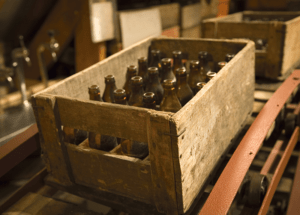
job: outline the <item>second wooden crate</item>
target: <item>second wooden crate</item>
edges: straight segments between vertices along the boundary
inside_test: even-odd
[[[223,17],[204,20],[202,24],[202,36],[205,38],[247,38],[255,41],[259,39],[265,40],[267,44],[266,50],[256,50],[256,66],[255,68],[256,76],[264,77],[274,79],[284,79],[300,62],[300,12],[258,12],[247,11],[243,12],[237,13]],[[268,19],[277,19],[282,21],[263,21]],[[245,19],[258,20],[263,20],[261,21],[244,21]]]
[[[47,168],[50,173],[57,182],[66,187],[77,186],[93,188],[95,192],[99,191],[128,198],[154,207],[157,211],[173,215],[185,213],[189,209],[196,197],[210,178],[213,170],[230,145],[230,143],[251,111],[254,99],[254,43],[250,41],[240,41],[205,39],[154,39],[150,38],[120,52],[81,72],[76,74],[53,86],[33,96],[34,110],[41,137],[41,143]],[[87,91],[88,87],[94,84],[100,84],[102,93],[104,88],[104,77],[109,74],[113,74],[119,87],[124,85],[127,64],[136,64],[139,57],[148,55],[149,49],[159,49],[167,57],[171,57],[174,50],[180,50],[187,54],[189,60],[198,59],[198,51],[207,51],[213,55],[216,62],[222,61],[227,53],[236,53],[235,57],[180,110],[176,113],[165,112],[89,100]],[[63,141],[62,134],[62,126],[149,143],[149,157],[143,160],[118,154],[119,147],[109,152],[88,148],[86,141],[77,146]],[[116,204],[125,204],[121,202]]]

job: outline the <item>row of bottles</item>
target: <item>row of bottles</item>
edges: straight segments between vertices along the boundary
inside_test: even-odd
[[[117,89],[114,75],[107,75],[105,78],[105,87],[102,99],[101,96],[99,85],[93,85],[88,88],[90,100],[102,102],[115,103],[121,105],[127,105],[157,110],[172,112],[176,112],[190,100],[198,91],[202,89],[205,84],[217,74],[212,72],[207,62],[208,52],[199,52],[199,60],[194,60],[190,61],[190,71],[189,75],[183,64],[181,51],[173,51],[173,68],[172,65],[172,59],[168,58],[160,59],[160,50],[151,50],[151,61],[148,66],[147,57],[138,58],[138,68],[132,64],[127,67],[126,80],[123,89]],[[105,151],[110,151],[120,144],[123,154],[138,158],[145,158],[148,154],[148,144],[132,140],[122,139],[106,135],[103,135],[89,131],[88,135],[89,147]],[[64,132],[65,140],[72,143],[71,137],[75,130],[65,127]],[[227,54],[224,62],[219,62],[219,69],[225,66],[227,62],[231,60],[234,56],[233,54]]]

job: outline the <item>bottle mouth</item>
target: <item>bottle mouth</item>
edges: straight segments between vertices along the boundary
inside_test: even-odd
[[[158,70],[158,68],[156,67],[149,67],[148,70],[149,75],[154,75],[159,73]]]
[[[186,70],[186,68],[184,67],[180,67],[182,68],[178,68],[176,71],[176,76],[181,77],[183,77],[187,75]]]
[[[206,83],[204,82],[198,82],[196,85],[196,89],[200,90],[201,89],[205,86]]]
[[[154,101],[155,97],[155,94],[152,92],[147,92],[143,94],[143,102],[144,102],[148,104],[153,103],[151,104],[155,103],[155,99]]]
[[[127,72],[132,73],[137,73],[137,67],[134,65],[130,65],[128,66],[127,67]]]
[[[115,90],[114,91],[114,98],[118,100],[126,100],[126,91],[123,89],[117,89]]]
[[[217,75],[216,74],[215,72],[209,72],[208,71],[207,76],[209,79],[210,80]]]
[[[115,77],[112,75],[108,75],[106,76],[105,77],[105,83],[114,83],[115,81]]]
[[[145,57],[141,57],[138,59],[138,63],[146,63],[147,62],[147,58]]]
[[[175,88],[175,84],[174,80],[170,79],[167,79],[163,81],[163,87],[166,89],[170,89],[171,90]]]
[[[171,66],[171,58],[163,58],[161,61],[161,65],[164,66]]]
[[[157,56],[161,54],[160,50],[151,50],[151,55],[153,56]]]
[[[225,61],[220,61],[222,62],[218,62],[219,69],[221,69],[228,63]]]
[[[173,58],[180,58],[181,60],[182,56],[182,52],[178,50],[172,52],[173,56]]]
[[[201,51],[198,53],[198,57],[201,59],[203,59],[207,58],[208,54],[209,53],[205,51]]]
[[[131,84],[134,86],[139,86],[143,85],[143,78],[140,76],[135,76],[131,78]]]
[[[98,85],[93,85],[88,88],[89,92],[89,94],[93,94],[100,93],[100,89]]]

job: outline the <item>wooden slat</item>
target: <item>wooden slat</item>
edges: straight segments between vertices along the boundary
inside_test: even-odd
[[[30,78],[37,79],[40,75],[40,71],[36,52],[39,45],[50,41],[47,31],[53,29],[58,33],[54,36],[60,45],[60,49],[57,54],[59,57],[72,39],[74,30],[78,22],[83,1],[79,0],[59,0],[55,5],[52,10],[47,17],[42,26],[35,35],[33,39],[28,48],[30,51],[31,66],[24,65],[25,75],[26,78]],[[47,51],[45,51],[45,62],[47,66],[54,63],[50,53]]]
[[[75,49],[76,57],[75,55],[76,61],[76,72],[82,71],[83,70],[106,58],[106,43],[104,42],[97,43],[93,43],[91,37],[91,32],[89,4],[90,0],[84,0],[83,3],[83,7],[82,5],[80,19],[77,25],[75,32]],[[104,1],[106,0],[102,0],[100,1]]]
[[[162,113],[158,114],[154,113],[149,117],[148,124],[148,135],[149,139],[148,141],[150,161],[151,161],[151,173],[153,188],[154,199],[156,207],[159,212],[163,212],[167,214],[177,215],[179,214],[177,206],[177,195],[175,189],[175,177],[173,165],[172,148],[171,141],[169,120],[172,115],[171,113]]]
[[[215,77],[186,105],[178,112],[173,117],[176,129],[178,135],[185,131],[182,135],[177,138],[178,154],[174,154],[178,162],[174,164],[174,169],[181,169],[176,172],[181,174],[176,176],[176,181],[181,182],[182,192],[177,192],[177,195],[182,195],[184,213],[189,208],[195,198],[218,161],[229,146],[231,141],[239,130],[247,117],[252,111],[254,88],[254,43],[249,43],[243,50],[239,52],[233,60]]]
[[[60,133],[59,135],[59,130],[61,130],[56,123],[58,117],[54,115],[55,97],[48,95],[44,95],[37,98],[35,96],[32,100],[34,112],[36,118],[40,136],[41,147],[43,151],[43,157],[45,161],[47,169],[52,175],[62,183],[68,184],[72,183],[69,174],[70,173],[68,168],[67,159],[62,151],[62,138]]]
[[[97,132],[106,135],[114,136],[138,141],[147,142],[146,117],[147,119],[147,109],[144,109],[119,105],[113,105],[109,103],[79,100],[75,99],[70,99],[62,97],[57,96],[57,100],[61,121],[64,126],[70,127],[92,132]]]
[[[199,13],[201,9],[201,4],[199,3],[195,3],[197,4],[193,4],[185,6],[181,8],[181,28],[183,29],[187,29],[193,27],[200,24],[202,16],[201,17],[201,13]]]
[[[178,3],[171,3],[173,4],[168,4],[156,6],[152,7],[154,8],[158,8],[160,12],[161,18],[162,29],[164,30],[165,29],[170,28],[177,25],[180,25],[180,4]]]
[[[197,25],[197,26],[186,29],[183,29],[181,32],[181,36],[185,38],[200,38],[201,36],[201,25]]]
[[[146,203],[153,203],[152,187],[150,165],[141,163],[141,160],[136,158],[131,158],[123,155],[118,157],[109,153],[93,149],[87,147],[68,144],[67,147],[74,176],[76,183],[102,190],[110,191],[110,192],[124,196],[130,197]]]

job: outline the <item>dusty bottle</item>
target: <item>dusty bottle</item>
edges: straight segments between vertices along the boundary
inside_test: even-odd
[[[165,79],[163,83],[164,91],[164,95],[162,101],[160,105],[160,110],[163,111],[172,112],[174,113],[178,111],[182,106],[180,102],[177,97],[175,88],[174,81],[171,79]]]
[[[198,82],[196,85],[195,92],[196,90],[196,93],[200,91],[205,85],[207,83],[203,82]]]
[[[161,82],[162,83],[165,81],[163,80],[170,79],[175,82],[176,80],[176,78],[172,70],[171,65],[171,59],[169,58],[165,58],[161,60],[162,71]]]
[[[149,68],[148,69],[148,73],[149,77],[148,82],[146,85],[146,87],[145,91],[148,92],[153,92],[155,95],[155,100],[157,104],[160,104],[161,101],[163,96],[163,88],[159,80],[159,76],[158,69],[157,67],[151,67]]]
[[[176,93],[179,100],[182,106],[184,106],[189,100],[193,98],[194,94],[187,82],[187,75],[185,67],[180,67],[182,68],[177,69],[176,74],[176,81],[177,79],[176,86]]]
[[[176,73],[177,69],[181,68],[183,67],[182,58],[182,52],[180,51],[173,51],[173,72],[176,77]]]
[[[91,132],[89,132],[88,137],[89,142],[89,146],[92,148],[101,150],[105,151],[109,151],[116,147],[118,145],[116,136],[114,137],[106,135],[102,135],[97,133]],[[99,101],[101,102],[102,100],[101,98],[99,86],[95,85],[92,85],[89,89],[90,100]]]
[[[131,78],[135,76],[137,76],[137,67],[133,65],[129,65],[127,68],[126,79],[123,89],[126,91],[126,95],[127,99],[128,100],[131,94]]]
[[[146,143],[128,139],[118,138],[118,140],[121,144],[122,153],[125,155],[132,157],[141,158],[139,159],[146,157],[148,154],[149,153],[148,148],[148,144]],[[115,100],[117,104],[126,105],[127,105],[126,94],[125,90],[121,89],[118,89],[114,91]]]
[[[128,104],[131,106],[142,107],[143,105],[143,93],[144,95],[143,81],[142,77],[138,76],[136,76],[131,78],[131,87],[132,91],[130,97],[128,101]]]
[[[228,63],[225,61],[220,61],[222,62],[218,62],[218,67],[219,71]]]
[[[225,59],[225,61],[228,63],[233,57],[234,59],[235,54],[233,54],[229,53],[231,54],[226,54]]]
[[[143,99],[143,107],[146,108],[155,110],[156,108],[155,94],[152,92],[146,92],[145,94],[144,92]]]
[[[126,95],[126,91],[123,89],[116,89],[114,92],[115,103],[117,104],[124,105],[128,105]]]
[[[206,73],[211,71],[211,69],[208,63],[208,52],[204,51],[200,51],[202,52],[199,52],[198,57],[200,65],[200,66],[204,67],[205,71],[205,75]]]
[[[103,101],[106,102],[110,103],[114,103],[114,90],[118,89],[117,88],[115,83],[115,79],[113,75],[107,75],[105,78],[105,89],[103,95]]]
[[[157,67],[159,72],[159,77],[161,77],[161,62],[160,64],[161,58],[161,54],[160,50],[151,50],[151,56],[150,58],[151,60],[148,66],[149,67]]]
[[[207,82],[211,80],[212,78],[216,76],[216,73],[214,72],[208,72],[207,75]]]
[[[75,142],[75,132],[76,132],[74,128],[66,127],[68,126],[63,126],[63,141],[69,143],[74,144]]]
[[[145,89],[146,84],[148,81],[148,70],[147,72],[148,66],[147,59],[146,57],[142,57],[138,59],[138,76],[142,77],[143,81],[143,86]]]
[[[195,92],[195,88],[197,83],[200,82],[204,82],[206,79],[206,74],[203,67],[201,73],[200,72],[200,68],[199,61],[195,60],[191,60],[193,61],[190,61],[190,72],[189,76],[188,83],[192,90]]]

